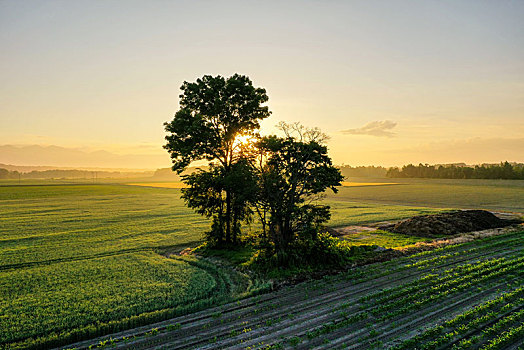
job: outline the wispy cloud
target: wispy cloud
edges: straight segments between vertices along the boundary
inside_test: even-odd
[[[345,134],[366,135],[376,136],[381,137],[394,137],[395,133],[389,131],[394,128],[398,123],[388,120],[383,121],[374,121],[367,124],[360,128],[343,130],[341,132]]]

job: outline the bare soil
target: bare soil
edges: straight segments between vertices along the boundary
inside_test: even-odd
[[[491,229],[500,228],[512,225],[521,221],[515,218],[510,219],[506,218],[502,219],[489,211],[481,210],[462,210],[452,212],[430,215],[418,216],[395,223],[382,226],[379,228],[390,232],[427,237],[434,237],[440,235],[455,235],[461,233]]]

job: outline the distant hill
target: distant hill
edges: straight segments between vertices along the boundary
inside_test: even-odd
[[[153,172],[149,171],[143,172],[134,172],[128,171],[124,172],[114,171],[95,171],[72,169],[54,169],[40,170],[22,171],[23,168],[27,169],[33,167],[9,167],[9,169],[0,164],[0,179],[78,179],[91,179],[96,178],[100,179],[105,178],[117,179],[128,178],[143,178],[152,176]]]
[[[61,170],[70,170],[93,171],[116,172],[144,172],[153,174],[153,170],[149,169],[118,168],[92,167],[61,167],[57,166],[21,165],[6,164],[0,163],[0,168],[2,168],[11,171],[16,171],[25,173],[33,171]]]
[[[34,170],[49,170],[52,168],[65,167],[70,168],[109,168],[113,169],[122,168],[152,170],[170,165],[169,155],[165,152],[159,151],[149,154],[117,154],[102,150],[94,151],[90,152],[75,148],[69,148],[56,146],[28,145],[17,146],[11,145],[0,145],[0,163],[9,164],[16,164],[31,165],[35,167],[43,166],[47,169],[31,169]]]

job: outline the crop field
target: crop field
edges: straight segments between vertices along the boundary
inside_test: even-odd
[[[3,297],[0,303],[1,325],[3,335],[2,342],[14,347],[52,346],[60,344],[59,340],[73,341],[86,335],[93,336],[112,330],[129,328],[147,322],[155,321],[228,300],[229,290],[231,284],[225,272],[209,265],[187,259],[166,259],[152,252],[143,252],[132,254],[124,254],[78,261],[63,262],[2,272],[0,283]]]
[[[337,195],[328,194],[328,199],[338,201],[364,202],[444,208],[481,209],[520,212],[524,212],[524,180],[462,180],[454,179],[450,180],[436,179],[394,179],[397,185],[386,186],[342,187]],[[385,179],[351,178],[351,181],[359,182],[382,183]]]
[[[32,181],[21,186],[11,181],[8,186],[0,186],[0,308],[0,347],[17,348],[40,346],[47,347],[153,322],[225,302],[249,293],[256,293],[268,286],[262,281],[251,281],[246,276],[225,268],[219,268],[205,261],[180,257],[168,259],[163,255],[202,243],[202,233],[209,228],[209,222],[185,207],[178,189],[129,186],[118,184],[57,184],[51,181]],[[389,219],[395,219],[438,210],[429,208],[334,201],[332,225],[354,224]]]
[[[356,246],[361,245],[375,245],[386,248],[392,248],[392,249],[409,247],[419,242],[424,242],[433,241],[435,238],[421,237],[410,235],[406,235],[379,230],[375,230],[377,231],[352,233],[342,235],[340,238],[351,244]]]
[[[228,269],[222,269],[206,262],[187,258],[168,259],[160,254],[165,251],[175,251],[201,243],[201,233],[207,229],[207,222],[186,208],[178,196],[164,189],[148,189],[116,185],[70,185],[64,186],[16,186],[0,188],[0,336],[0,348],[44,346],[80,339],[134,326],[199,309],[228,300],[242,293],[264,287],[252,283],[245,276]]]
[[[171,188],[183,188],[188,187],[182,182],[134,182],[132,183],[126,183],[127,185],[142,186],[148,187]],[[374,182],[342,182],[342,187],[354,187],[371,186],[375,186],[394,185],[399,183],[394,183],[390,182],[386,183]]]
[[[227,268],[220,268],[206,261],[184,257],[166,258],[167,252],[175,252],[201,243],[203,232],[208,229],[208,221],[186,208],[179,197],[181,189],[132,186],[120,184],[69,184],[35,180],[20,187],[12,181],[0,187],[0,319],[0,348],[22,348],[72,342],[154,322],[208,307],[264,290],[268,286],[262,281],[252,281],[246,276]],[[341,189],[341,195],[327,197],[325,201],[332,207],[331,226],[357,225],[372,222],[397,219],[444,210],[431,203],[416,203],[409,205],[400,201],[399,188],[407,189],[408,185],[382,185]],[[387,247],[402,247],[428,238],[407,237],[374,233],[352,237],[353,244],[377,244]],[[373,187],[382,189],[383,195],[397,198],[388,202],[363,200],[363,195],[353,191],[374,191]],[[498,197],[500,206],[518,208],[512,196]],[[452,197],[445,201],[446,207],[451,207]],[[508,191],[507,187],[499,186],[498,190]]]
[[[356,268],[345,273],[280,289],[274,292],[249,298],[200,312],[88,342],[73,344],[79,349],[110,344],[114,348],[144,349],[153,347],[166,349],[209,348],[275,349],[282,348],[309,349],[489,349],[521,349],[524,343],[524,230],[448,246],[381,263]]]
[[[0,238],[1,242],[0,259],[2,267],[53,261],[62,261],[163,247],[183,247],[196,244],[201,240],[201,233],[209,227],[207,221],[186,208],[179,196],[165,189],[153,190],[129,186],[87,185],[69,185],[67,186],[18,186],[0,188]]]

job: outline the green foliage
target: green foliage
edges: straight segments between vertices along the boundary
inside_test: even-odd
[[[212,217],[213,221],[211,231],[206,233],[206,241],[214,245],[219,245],[224,241],[225,233],[225,202],[223,196],[224,185],[223,176],[223,169],[215,166],[210,166],[209,171],[204,171],[200,170],[184,177],[184,181],[189,187],[182,190],[182,197],[185,201],[188,207],[195,208],[196,212],[207,217]]]
[[[250,222],[252,211],[248,205],[256,192],[256,182],[247,162],[243,159],[231,165],[229,172],[222,167],[211,164],[207,171],[200,170],[184,177],[184,181],[189,187],[182,190],[182,197],[188,206],[196,210],[200,214],[213,219],[212,228],[206,235],[206,241],[212,245],[219,246],[226,242],[227,228],[227,201],[229,197],[232,221],[231,242],[238,243],[240,235],[240,221]]]
[[[172,169],[180,173],[191,163],[198,160],[206,160],[211,162],[209,171],[200,170],[197,174],[184,176],[184,181],[191,187],[183,193],[187,204],[202,214],[213,218],[212,230],[208,235],[210,243],[218,244],[236,242],[240,232],[240,223],[250,217],[250,211],[247,204],[250,192],[250,178],[246,158],[248,152],[242,143],[238,141],[239,137],[251,135],[260,127],[260,121],[271,114],[266,106],[261,105],[269,100],[264,89],[254,87],[248,77],[236,74],[226,79],[220,76],[214,77],[207,75],[193,83],[184,82],[181,88],[183,92],[180,96],[180,109],[176,113],[172,121],[164,124],[167,132],[165,149],[169,152],[173,163]]]
[[[177,251],[202,242],[201,234],[208,229],[208,223],[185,206],[179,198],[180,190],[116,185],[65,185],[61,186],[7,186],[0,189],[0,237],[2,248],[0,252],[0,286],[2,320],[14,324],[8,333],[23,338],[24,328],[29,333],[37,330],[38,335],[16,342],[21,347],[50,347],[149,323],[219,304],[228,300],[230,284],[237,284],[236,275],[187,259],[174,261],[155,255],[153,251]],[[363,203],[354,202],[362,199],[410,204],[415,197],[420,205],[449,205],[456,201],[468,199],[473,203],[495,203],[502,207],[521,208],[522,188],[517,185],[521,181],[452,180],[426,180],[400,179],[407,185],[378,188],[341,188],[339,193],[324,200],[332,209],[332,223],[336,225],[378,221],[384,218],[393,219],[437,211],[429,208]],[[450,253],[458,250],[448,249],[428,252],[412,258],[429,260],[412,268],[431,268],[435,264],[462,257]],[[234,251],[222,250],[240,264],[250,256],[252,247]],[[94,323],[78,323],[84,311],[92,306],[93,301],[101,301],[97,314],[86,314]],[[210,296],[191,301],[187,299],[194,293],[209,291],[207,281],[210,276],[216,283]],[[141,304],[150,311],[120,318],[125,312],[138,311]],[[177,279],[191,276],[204,278],[179,284]],[[59,328],[61,317],[72,322],[69,328]],[[0,337],[5,340],[9,334],[4,331],[5,323],[0,326]],[[354,256],[365,255],[367,251],[353,250]],[[472,243],[464,254],[469,254],[476,245]],[[172,293],[178,301],[171,301],[166,295]],[[156,300],[157,304],[145,302],[150,296]],[[389,273],[385,264],[379,275]],[[295,271],[312,267],[298,265]],[[273,268],[272,272],[284,274],[281,269]],[[36,315],[33,310],[44,310],[49,310]],[[433,260],[437,254],[445,260]],[[253,232],[260,227],[253,225]],[[11,342],[9,348],[16,347]]]
[[[269,228],[269,238],[277,251],[281,251],[283,257],[289,253],[285,252],[296,239],[316,239],[316,234],[320,226],[329,219],[329,206],[306,204],[306,200],[320,199],[319,195],[329,188],[336,192],[342,180],[340,170],[332,166],[331,160],[327,153],[327,147],[314,138],[308,139],[305,134],[298,133],[302,137],[298,139],[288,135],[285,139],[274,136],[261,138],[257,145],[261,158],[266,160],[261,160],[258,168],[260,187],[260,193],[258,197],[258,205],[269,213],[269,218],[261,217],[261,220],[268,220],[263,226]]]
[[[164,147],[170,154],[173,161],[173,170],[179,171],[187,167],[191,162],[202,159],[219,161],[226,168],[235,161],[235,139],[237,135],[251,133],[260,127],[260,120],[267,118],[270,114],[267,106],[261,105],[269,100],[264,89],[253,87],[251,80],[246,76],[235,74],[227,79],[220,76],[205,75],[194,83],[186,82],[181,86],[180,107],[171,122],[165,124],[165,130],[170,134],[166,136],[167,143]]]
[[[118,185],[65,185],[63,186],[15,186],[3,187],[0,191],[0,238],[3,249],[0,249],[0,266],[23,267],[27,264],[36,265],[42,262],[60,262],[148,250],[180,250],[191,245],[196,246],[202,241],[202,234],[208,227],[208,222],[187,208],[179,197],[180,190],[160,189]]]
[[[181,347],[188,348],[205,346],[210,343],[222,348],[242,347],[247,349],[262,348],[308,348],[421,349],[499,349],[516,348],[522,343],[524,314],[524,258],[523,254],[524,232],[520,231],[448,246],[369,265],[352,268],[338,274],[325,276],[290,286],[283,286],[274,293],[228,304],[219,308],[200,313],[194,318],[177,318],[184,325],[180,331],[167,332],[159,325],[159,334],[153,338],[145,337],[124,346],[131,347]],[[319,238],[329,247],[331,239],[326,236]],[[95,341],[109,341],[107,337]]]
[[[204,159],[210,161],[209,168],[183,177],[189,188],[183,190],[183,197],[189,207],[213,220],[212,229],[207,235],[207,242],[215,246],[238,242],[241,221],[250,221],[252,212],[250,205],[254,206],[261,219],[265,238],[270,240],[277,250],[285,251],[298,235],[315,240],[320,225],[330,219],[329,207],[304,203],[330,187],[335,193],[343,178],[339,170],[333,166],[326,147],[322,143],[324,137],[318,129],[307,129],[297,124],[280,124],[287,137],[281,138],[274,136],[259,138],[254,150],[246,147],[236,138],[253,134],[259,127],[259,122],[270,115],[267,107],[260,106],[268,100],[264,89],[254,88],[248,77],[236,75],[226,79],[220,76],[214,77],[207,75],[193,83],[183,82],[180,109],[176,113],[173,120],[165,125],[167,143],[164,147],[171,155],[174,170],[180,174],[191,162]],[[267,227],[270,231],[269,238],[265,231]],[[269,212],[269,222],[265,216]]]
[[[175,308],[222,294],[226,295],[226,289],[219,286],[210,269],[190,260],[168,260],[152,252],[139,253],[61,263],[0,272],[0,290],[3,296],[0,306],[0,311],[3,316],[0,322],[1,335],[0,343],[14,343],[29,338],[53,334],[60,338],[60,334],[77,329],[84,329],[98,323],[105,323],[168,308]],[[26,314],[32,317],[19,317]]]
[[[340,237],[351,245],[374,245],[386,248],[397,248],[404,247],[415,244],[419,242],[426,242],[434,240],[426,237],[420,237],[389,232],[381,230],[374,231],[366,231],[358,233],[350,233]]]
[[[285,251],[277,251],[270,249],[261,249],[257,251],[246,265],[253,269],[263,272],[273,277],[277,277],[279,269],[284,267],[293,273],[309,271],[327,268],[340,268],[352,261],[358,260],[373,255],[376,246],[367,246],[363,245],[355,246],[342,241],[326,232],[318,233],[317,239],[298,239],[292,242]],[[286,272],[281,276],[287,276]]]
[[[21,174],[17,171],[10,171],[6,169],[2,168],[0,168],[0,179],[18,179]]]
[[[300,337],[296,336],[294,337],[293,337],[289,339],[288,338],[288,342],[292,347],[296,346],[301,343],[302,339]]]
[[[206,242],[194,250],[196,254],[213,257],[218,257],[230,262],[234,265],[238,266],[243,264],[250,260],[254,253],[255,249],[253,245],[248,244],[226,247],[217,248],[207,244]]]

